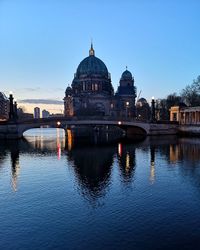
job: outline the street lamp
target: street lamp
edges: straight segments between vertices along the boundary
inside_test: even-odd
[[[12,91],[10,91],[9,94],[9,118],[11,121],[14,117],[14,107],[13,100],[14,100]]]
[[[154,122],[156,121],[155,112],[155,102],[154,97],[152,97],[151,106],[151,121]]]
[[[17,101],[18,100],[14,99],[14,104],[13,108],[14,112],[14,118],[17,119],[18,118],[17,107]]]
[[[127,100],[126,105],[126,119],[128,117],[128,113],[129,103]]]

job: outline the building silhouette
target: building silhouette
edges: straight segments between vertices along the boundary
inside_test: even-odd
[[[8,119],[9,113],[9,101],[8,99],[3,92],[0,92],[0,120]]]
[[[89,51],[89,56],[82,60],[79,65],[74,76],[71,86],[68,86],[65,93],[64,102],[64,112],[65,116],[107,116],[130,117],[135,117],[135,105],[136,89],[134,85],[134,79],[130,71],[126,69],[121,76],[118,88],[115,94],[111,81],[111,76],[104,62],[95,56],[95,52],[91,43],[91,47]]]
[[[36,119],[40,118],[40,108],[39,107],[35,107],[34,110],[34,118]]]
[[[47,110],[43,109],[45,110],[42,110],[42,118],[47,118],[51,115],[50,114]]]
[[[137,119],[139,120],[146,121],[150,120],[151,113],[151,109],[146,99],[145,98],[141,98],[137,101],[136,105],[136,109]]]

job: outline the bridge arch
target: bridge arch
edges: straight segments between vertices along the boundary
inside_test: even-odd
[[[35,119],[28,120],[26,121],[22,121],[16,125],[18,131],[19,137],[22,137],[24,132],[31,129],[35,128],[39,128],[42,126],[49,126],[52,128],[61,128],[66,130],[66,128],[73,125],[76,126],[107,126],[116,126],[120,128],[125,130],[127,133],[132,134],[137,134],[148,135],[149,133],[149,127],[150,127],[149,123],[145,123],[136,121],[126,121],[106,120],[104,119],[100,120],[89,118],[91,119],[81,119],[75,118],[57,117],[57,118]]]
[[[128,125],[130,126],[122,126],[121,128],[125,130],[126,132],[127,137],[131,137],[135,135],[141,135],[146,136],[148,132],[146,129],[140,126],[132,125],[133,126]]]
[[[58,123],[54,124],[50,124],[46,123],[48,124],[28,124],[20,125],[18,131],[18,132],[21,138],[22,137],[23,137],[25,132],[26,132],[33,129],[41,128],[41,127],[45,128],[45,126],[50,126],[47,128],[55,128],[55,129],[57,128],[65,130],[65,127],[57,124]]]

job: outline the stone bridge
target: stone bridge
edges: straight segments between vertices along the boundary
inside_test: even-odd
[[[128,135],[140,134],[151,135],[160,135],[175,134],[177,133],[178,125],[173,123],[155,123],[145,122],[134,120],[129,119],[123,120],[118,119],[118,120],[110,118],[95,118],[87,117],[81,118],[75,117],[69,118],[71,117],[54,117],[50,118],[45,118],[24,120],[13,122],[15,121],[10,121],[0,122],[0,138],[9,139],[22,138],[24,132],[30,129],[36,128],[40,128],[42,126],[49,126],[53,128],[61,128],[65,129],[65,130],[71,126],[116,126],[121,128],[125,130]]]

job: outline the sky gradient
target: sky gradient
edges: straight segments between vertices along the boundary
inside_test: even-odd
[[[50,99],[62,101],[65,89],[72,82],[74,74],[80,61],[87,57],[92,37],[96,56],[103,60],[111,74],[112,83],[116,91],[121,75],[127,65],[135,79],[135,84],[139,93],[148,100],[153,96],[157,98],[162,98],[173,92],[179,93],[186,85],[191,83],[200,73],[200,35],[199,31],[200,21],[199,11],[200,7],[200,1],[196,0],[185,1],[131,0],[108,0],[84,0],[65,1],[61,0],[48,1],[28,0],[0,0],[0,90],[8,94],[11,89],[18,100],[31,99]]]

